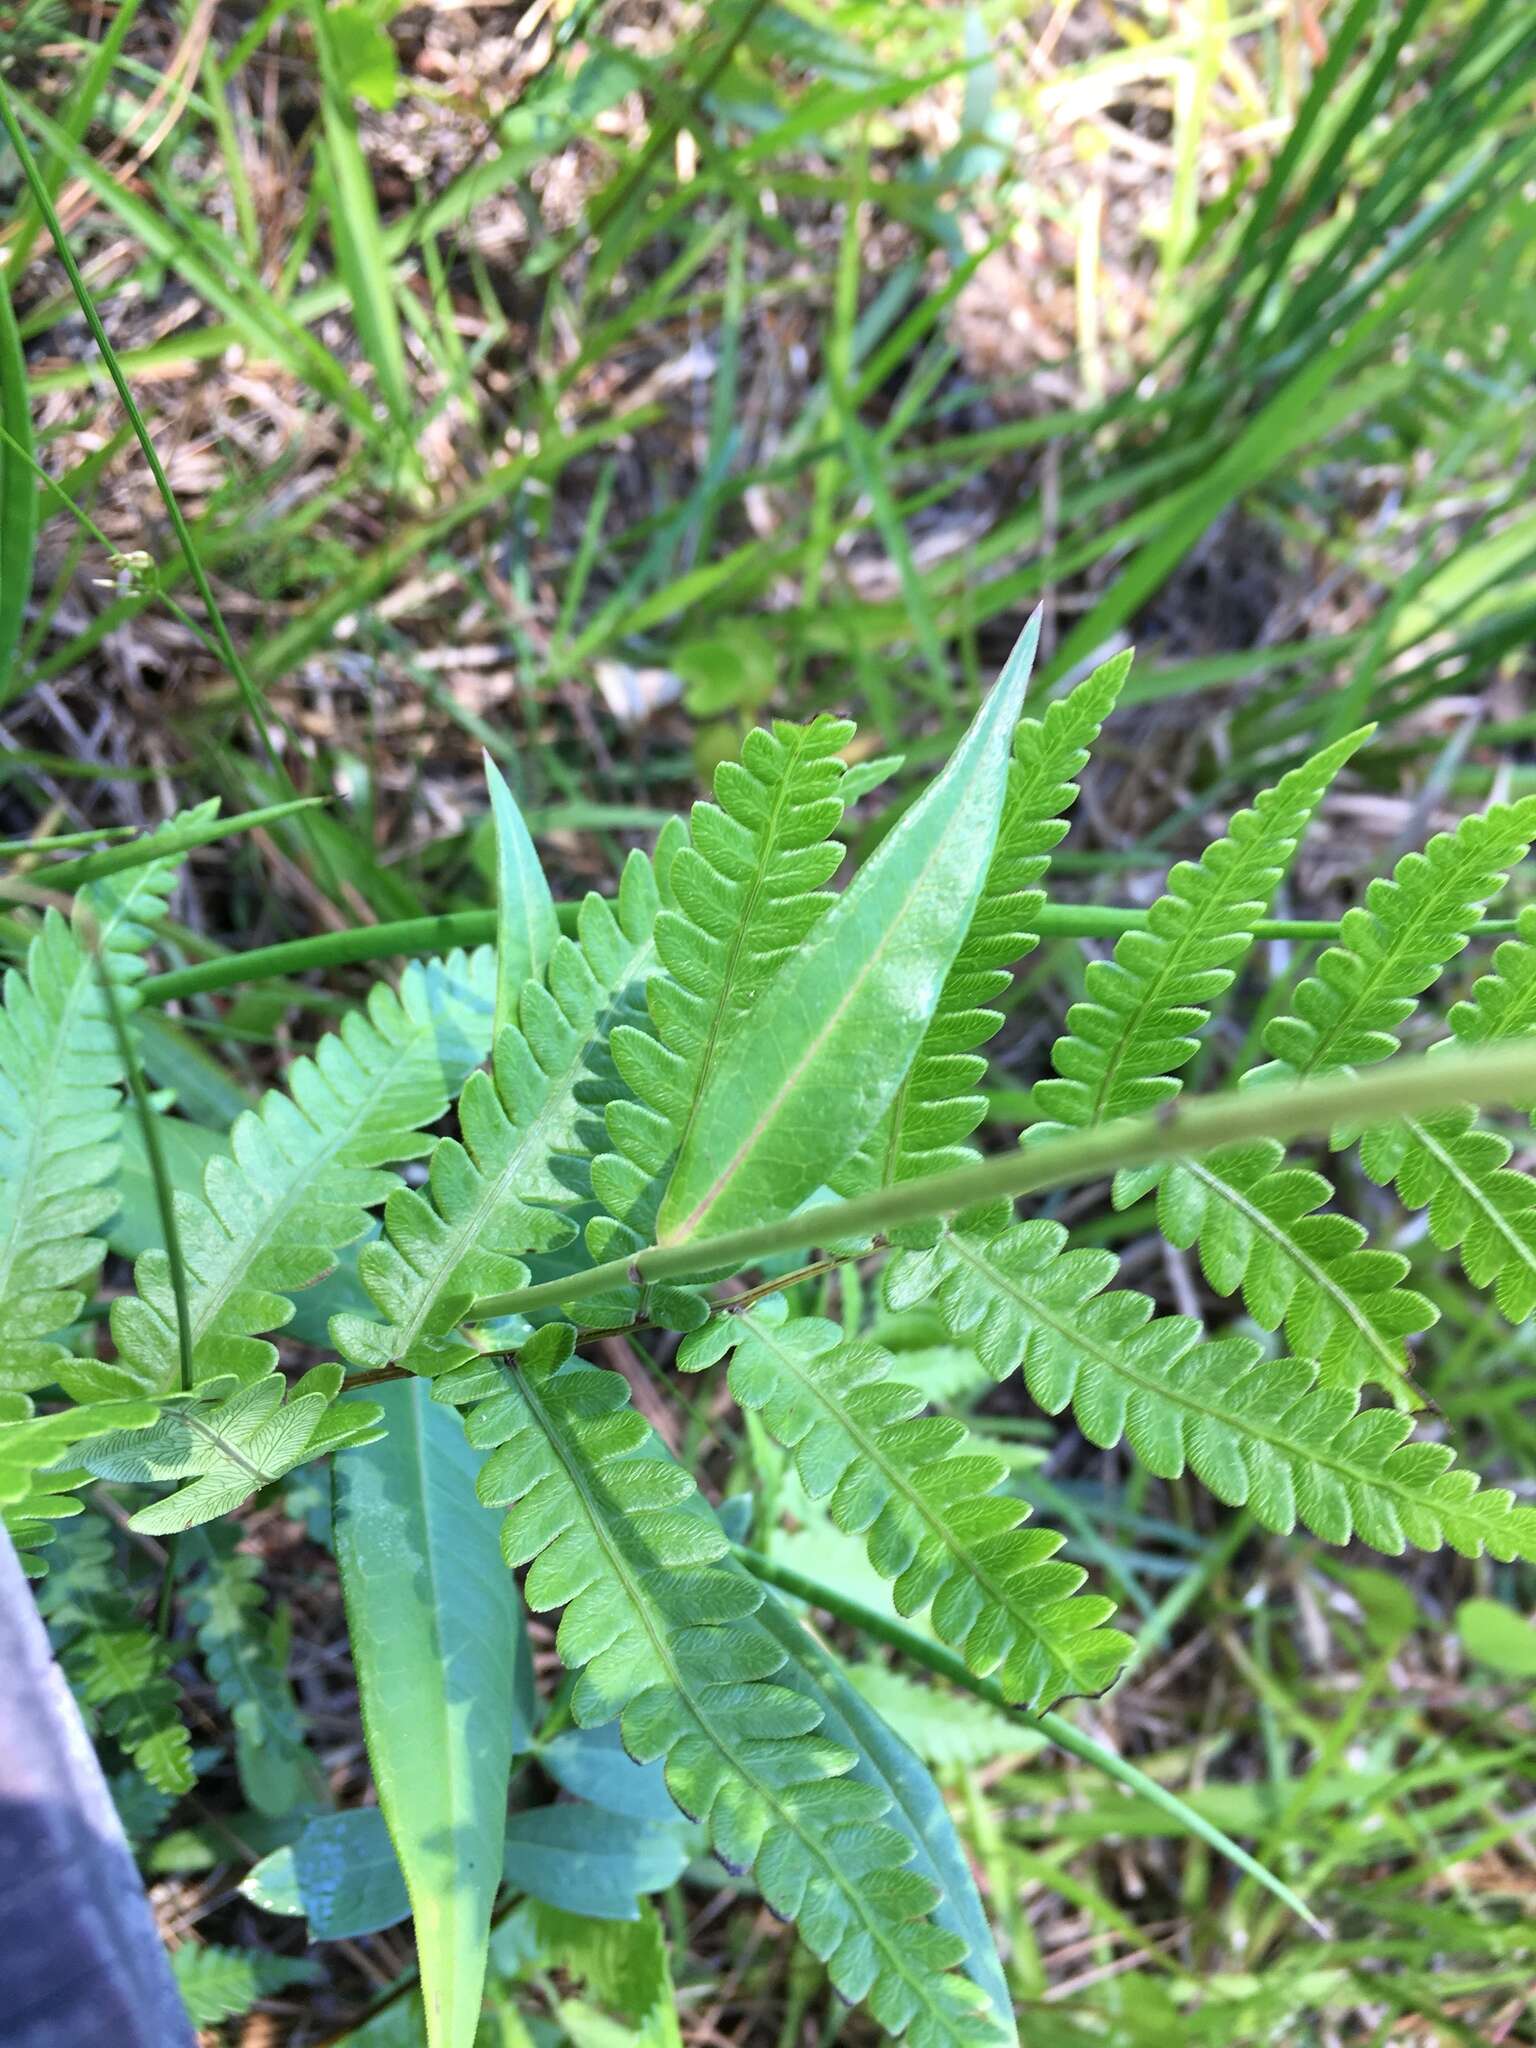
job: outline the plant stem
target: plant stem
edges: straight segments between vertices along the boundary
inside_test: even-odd
[[[496,934],[493,910],[473,910],[376,924],[257,949],[147,978],[139,987],[146,1001],[160,1002],[260,980],[375,959],[428,954],[456,946],[468,947],[491,941]],[[1147,912],[1125,906],[1044,904],[1032,922],[1041,938],[1113,939],[1126,932],[1147,929]],[[1255,941],[1329,942],[1339,937],[1340,924],[1335,920],[1259,919],[1251,927]],[[1483,919],[1477,933],[1504,936],[1516,929],[1513,918]],[[557,904],[562,931],[573,931],[579,905],[570,902]]]
[[[1206,1153],[1235,1143],[1325,1135],[1338,1124],[1366,1125],[1459,1105],[1511,1104],[1536,1098],[1536,1043],[1513,1043],[1448,1057],[1400,1055],[1373,1070],[1296,1083],[1242,1088],[1187,1102],[1180,1098],[1149,1115],[1123,1118],[1012,1150],[968,1167],[878,1189],[853,1199],[816,1205],[783,1219],[685,1243],[654,1246],[565,1278],[482,1299],[468,1313],[474,1322],[565,1305],[628,1284],[677,1280],[716,1269],[738,1269],[767,1257],[961,1212],[983,1203],[1096,1180],[1122,1169]]]
[[[1021,1728],[1038,1730],[1061,1748],[1098,1769],[1194,1834],[1271,1892],[1319,1934],[1326,1932],[1299,1896],[1211,1822],[1135,1766],[1052,1710],[1033,1712],[1010,1700],[992,1680],[973,1675],[957,1655],[897,1620],[742,1545],[731,1544],[731,1556],[753,1576],[828,1613],[1001,1710],[1019,1716]]]

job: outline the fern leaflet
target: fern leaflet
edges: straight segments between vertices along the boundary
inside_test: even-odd
[[[396,1185],[385,1164],[418,1156],[429,1147],[419,1130],[442,1115],[460,1079],[488,1050],[494,990],[490,952],[408,967],[398,997],[381,983],[372,989],[366,1011],[355,1011],[288,1070],[288,1093],[269,1091],[257,1109],[240,1116],[231,1130],[228,1153],[209,1160],[201,1196],[177,1196],[177,1218],[188,1277],[195,1383],[228,1377],[247,1387],[272,1370],[277,1353],[264,1334],[281,1328],[293,1313],[289,1296],[329,1271],[337,1251],[365,1233],[369,1213]],[[163,1392],[176,1386],[179,1370],[175,1299],[168,1255],[156,1248],[140,1255],[135,1268],[136,1294],[113,1303],[110,1326],[119,1357],[113,1364],[81,1363],[64,1368],[62,1382],[76,1399]]]
[[[1310,1168],[1287,1167],[1283,1145],[1266,1139],[1145,1172],[1127,1173],[1116,1182],[1116,1205],[1125,1206],[1156,1178],[1159,1228],[1172,1245],[1198,1248],[1202,1270],[1217,1294],[1240,1293],[1250,1316],[1266,1331],[1283,1328],[1295,1353],[1319,1363],[1325,1383],[1356,1386],[1369,1381],[1400,1389],[1407,1364],[1404,1339],[1434,1325],[1437,1311],[1424,1295],[1402,1285],[1410,1263],[1399,1252],[1367,1247],[1365,1228],[1352,1218],[1321,1209],[1334,1193],[1325,1177]]]
[[[248,2012],[257,2000],[298,1983],[315,1982],[321,1975],[320,1964],[311,1959],[188,1941],[176,1948],[170,1957],[173,1975],[194,2027],[207,2030]]]
[[[25,1392],[49,1385],[66,1350],[53,1335],[73,1321],[105,1253],[95,1233],[117,1207],[111,1187],[121,1115],[121,1055],[100,977],[108,973],[128,1008],[151,936],[148,923],[162,913],[180,867],[179,856],[153,861],[81,889],[72,925],[52,909],[29,949],[26,975],[7,971],[0,1020],[0,1387]],[[215,813],[216,801],[171,823],[167,832]]]
[[[1342,920],[1339,943],[1323,952],[1316,969],[1296,990],[1294,1014],[1271,1019],[1263,1038],[1273,1062],[1251,1078],[1296,1078],[1380,1061],[1400,1049],[1399,1028],[1448,962],[1466,946],[1488,903],[1505,885],[1510,869],[1525,856],[1536,833],[1536,795],[1464,819],[1454,832],[1435,835],[1424,851],[1405,854],[1390,880],[1379,878],[1368,884],[1365,903],[1349,909]]]
[[[557,1647],[577,1678],[570,1705],[577,1723],[590,1727],[621,1716],[625,1746],[640,1760],[663,1758],[673,1798],[707,1826],[712,1846],[729,1868],[751,1871],[772,1910],[794,1920],[844,1996],[867,1999],[880,2024],[920,2048],[996,2040],[996,2029],[976,2007],[977,1987],[960,1972],[965,1942],[932,1921],[938,1888],[910,1865],[916,1845],[893,1823],[889,1794],[856,1769],[856,1754],[818,1733],[825,1713],[814,1689],[756,1618],[763,1592],[725,1557],[726,1540],[684,1471],[664,1457],[618,1375],[569,1362],[573,1332],[558,1324],[536,1333],[511,1370],[469,1365],[439,1383],[438,1397],[476,1405],[467,1422],[472,1442],[491,1451],[478,1485],[483,1500],[508,1506],[502,1546],[509,1565],[528,1564],[525,1596],[535,1612],[563,1608]]]
[[[259,1559],[236,1550],[237,1529],[230,1526],[211,1531],[203,1540],[202,1564],[185,1604],[206,1669],[234,1727],[236,1768],[244,1796],[255,1811],[279,1817],[322,1798],[324,1782],[305,1745],[304,1724],[286,1676],[288,1630],[283,1619],[270,1620],[265,1613]]]
[[[351,1445],[376,1440],[381,1413],[377,1405],[353,1399],[338,1405],[344,1372],[339,1365],[318,1366],[290,1385],[276,1369],[228,1394],[204,1401],[172,1397],[148,1428],[109,1433],[90,1444],[82,1459],[90,1473],[112,1482],[144,1484],[183,1482],[175,1492],[135,1512],[128,1523],[133,1530],[160,1535],[176,1533],[234,1511],[254,1493],[305,1462]]]
[[[189,1736],[179,1717],[179,1689],[169,1674],[172,1658],[168,1645],[138,1619],[116,1568],[111,1537],[94,1517],[64,1533],[53,1568],[37,1596],[72,1689],[154,1788],[170,1796],[185,1793],[195,1782]]]
[[[1067,1030],[1051,1050],[1057,1077],[1038,1081],[1033,1098],[1043,1120],[1029,1135],[1042,1136],[1144,1111],[1179,1093],[1178,1072],[1195,1053],[1213,1001],[1228,988],[1252,942],[1252,924],[1264,913],[1319,802],[1339,769],[1367,735],[1357,731],[1323,750],[1231,818],[1227,836],[1209,846],[1198,862],[1178,862],[1170,872],[1166,891],[1148,913],[1148,929],[1123,933],[1109,962],[1093,961],[1085,976],[1085,998],[1068,1011]]]
[[[47,1568],[36,1553],[56,1538],[55,1524],[76,1517],[83,1508],[75,1493],[89,1476],[84,1469],[65,1463],[82,1441],[108,1432],[148,1426],[157,1417],[154,1405],[147,1402],[105,1403],[83,1409],[69,1408],[39,1416],[27,1395],[0,1392],[0,1515],[17,1549],[22,1567],[29,1577],[42,1577]]]
[[[938,1637],[961,1652],[973,1673],[995,1677],[1010,1699],[1039,1710],[1069,1693],[1099,1693],[1110,1683],[1133,1646],[1124,1634],[1101,1626],[1115,1610],[1107,1598],[1079,1595],[1085,1571],[1054,1557],[1064,1538],[1050,1529],[1020,1528],[1030,1509],[1017,1497],[996,1492],[1008,1468],[952,1418],[927,1414],[924,1394],[891,1378],[896,1360],[878,1344],[846,1338],[835,1323],[809,1315],[784,1322],[785,1304],[780,1299],[720,1319],[685,1341],[678,1364],[694,1371],[734,1349],[728,1385],[739,1406],[760,1413],[774,1439],[794,1452],[798,1475],[812,1499],[830,1496],[831,1519],[846,1533],[865,1533],[871,1564],[893,1584],[897,1611],[907,1617],[929,1612]]]
[[[892,1265],[888,1290],[894,1306],[910,1306],[933,1293],[950,1332],[973,1343],[984,1366],[999,1380],[1021,1365],[1031,1397],[1050,1415],[1070,1407],[1089,1442],[1108,1448],[1122,1439],[1158,1477],[1176,1478],[1188,1467],[1220,1500],[1247,1507],[1268,1528],[1287,1533],[1299,1520],[1327,1543],[1345,1543],[1354,1535],[1387,1555],[1448,1544],[1467,1556],[1536,1557],[1536,1508],[1516,1505],[1505,1490],[1483,1489],[1442,1444],[1407,1440],[1411,1421],[1392,1409],[1360,1410],[1353,1390],[1319,1385],[1317,1366],[1302,1359],[1265,1360],[1257,1342],[1237,1336],[1207,1341],[1201,1324],[1185,1316],[1155,1318],[1151,1300],[1130,1290],[1104,1291],[1117,1268],[1112,1253],[1065,1248],[1066,1231],[1041,1219],[996,1230],[996,1215],[949,1232],[929,1252],[904,1254]]]
[[[1393,1184],[1408,1209],[1427,1209],[1431,1241],[1442,1250],[1458,1249],[1467,1278],[1478,1288],[1493,1287],[1499,1311],[1513,1324],[1524,1323],[1536,1308],[1536,1180],[1507,1166],[1514,1147],[1504,1134],[1481,1127],[1473,1110],[1459,1108],[1366,1131],[1359,1152],[1365,1172],[1379,1184]],[[1536,1032],[1536,906],[1527,906],[1517,919],[1517,936],[1496,949],[1492,971],[1477,981],[1470,998],[1451,1007],[1449,1047],[1486,1043]]]
[[[591,894],[580,911],[578,941],[557,939],[544,976],[527,982],[517,1004],[517,1027],[504,1030],[495,1049],[492,1074],[470,1074],[459,1099],[462,1142],[444,1138],[433,1147],[427,1187],[419,1191],[396,1187],[385,1207],[385,1236],[360,1255],[359,1274],[387,1322],[347,1313],[332,1319],[332,1338],[352,1365],[374,1369],[398,1362],[417,1373],[437,1374],[476,1356],[477,1347],[459,1327],[473,1300],[527,1283],[527,1255],[561,1246],[573,1233],[563,1208],[585,1189],[584,1151],[594,1067],[632,988],[642,985],[651,966],[658,895],[650,864],[636,853],[626,865],[616,909]]]

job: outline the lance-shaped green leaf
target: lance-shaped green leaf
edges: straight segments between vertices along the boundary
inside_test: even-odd
[[[482,1459],[468,1444],[454,1414],[430,1401],[427,1383],[416,1380],[379,1389],[387,1434],[334,1465],[335,1541],[368,1754],[383,1812],[410,1894],[431,2048],[469,2048],[478,2022],[493,1904],[501,1873],[510,1759],[530,1744],[531,1662],[519,1595],[500,1558],[498,1518],[480,1505],[474,1490]]]
[[[495,829],[497,912],[497,989],[493,1045],[504,1028],[517,1020],[517,1001],[527,981],[542,974],[559,935],[553,897],[522,814],[502,774],[487,753],[484,764]]]
[[[920,1045],[967,926],[992,856],[1007,780],[1011,743],[1038,632],[1032,623],[945,770],[886,840],[764,992],[753,1031],[736,1033],[721,1049],[659,1209],[659,1241],[671,1243],[785,1215],[810,1196],[865,1138],[896,1093]]]

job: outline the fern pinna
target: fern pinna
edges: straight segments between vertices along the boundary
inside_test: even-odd
[[[1536,912],[1450,1010],[1445,1046],[1419,1061],[1417,1006],[1456,959],[1536,832],[1536,800],[1491,809],[1407,857],[1272,1000],[1261,1068],[1213,1033],[1317,812],[1370,737],[1356,732],[1279,776],[1085,973],[1016,1147],[980,1147],[988,1043],[1002,1030],[1010,975],[1055,917],[1042,883],[1130,660],[1121,656],[1027,717],[1028,634],[947,764],[840,888],[850,811],[873,783],[846,765],[853,727],[831,716],[754,732],[703,802],[562,922],[510,792],[493,772],[498,948],[410,969],[292,1067],[176,1201],[180,1254],[152,1246],[110,1312],[111,1356],[73,1324],[101,1257],[124,1075],[87,967],[131,990],[153,921],[92,899],[72,929],[53,917],[8,985],[0,1058],[0,1138],[21,1171],[83,1201],[0,1212],[0,1277],[15,1308],[0,1359],[0,1505],[35,1548],[94,1481],[128,1496],[133,1529],[163,1536],[218,1518],[314,1459],[371,1460],[369,1500],[418,1484],[411,1457],[384,1461],[372,1380],[415,1375],[465,1421],[460,1458],[389,1515],[349,1521],[342,1574],[401,1574],[414,1599],[460,1602],[442,1639],[472,1645],[484,1573],[517,1569],[529,1608],[557,1615],[563,1718],[618,1739],[824,1961],[833,1986],[918,2047],[1017,2039],[997,1952],[965,1856],[930,1778],[766,1581],[780,1534],[763,1479],[787,1456],[803,1513],[854,1539],[889,1592],[888,1641],[1026,1718],[1111,1686],[1134,1648],[1061,1533],[1036,1521],[998,1418],[932,1401],[891,1334],[918,1313],[968,1365],[949,1385],[994,1382],[1163,1482],[1190,1477],[1270,1533],[1536,1560],[1536,1506],[1458,1464],[1438,1419],[1415,1431],[1414,1359],[1434,1361],[1433,1312],[1398,1238],[1414,1210],[1512,1319],[1536,1304],[1536,1204],[1508,1133],[1473,1105],[1536,1099]],[[218,1529],[184,1555],[186,1612],[237,1731],[237,1766],[256,1807],[299,1796],[310,1769],[253,1569]],[[422,1842],[498,1838],[506,1797],[506,1743],[381,1806],[398,1814],[433,2048],[469,2048],[495,1884],[434,1919]],[[1177,1314],[1121,1283],[1118,1258],[1020,1190],[1096,1181],[1200,1260],[1210,1306]],[[755,1449],[728,1526],[641,1411],[719,1369]],[[398,1771],[424,1685],[447,1717],[465,1674],[358,1644],[366,1726],[399,1716],[374,1769]],[[158,1712],[166,1673],[120,1617],[124,1642],[95,1699],[161,1786],[178,1783],[173,1736],[133,1724],[116,1691],[130,1647]],[[356,1290],[326,1296],[337,1363],[278,1354],[295,1299],[358,1242]],[[469,1484],[501,1517],[500,1560],[478,1509],[461,1528],[462,1586],[432,1543],[432,1505]],[[67,1016],[80,1068],[66,1101],[39,1084],[45,1022]],[[91,1521],[52,1597],[76,1668],[91,1632],[66,1597],[101,1540]],[[1185,1078],[1198,1061],[1247,1085],[1185,1117]],[[1393,1195],[1352,1214],[1359,1173],[1335,1187],[1328,1147]],[[1361,1122],[1353,1076],[1383,1060],[1379,1119]],[[507,1713],[537,1720],[530,1676]],[[38,1129],[64,1120],[58,1167]]]

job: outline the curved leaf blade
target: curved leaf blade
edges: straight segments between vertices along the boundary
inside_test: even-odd
[[[764,994],[753,1031],[737,1033],[723,1046],[675,1165],[658,1214],[658,1241],[671,1244],[788,1214],[823,1184],[874,1126],[911,1066],[965,932],[991,857],[1006,788],[1011,743],[1039,631],[1033,620],[948,765],[820,921],[808,943],[787,961]]]
[[[496,971],[497,988],[493,1048],[505,1027],[516,1022],[518,999],[527,981],[544,972],[560,932],[554,901],[529,831],[505,778],[487,753],[484,766],[494,825],[497,904]]]
[[[501,1871],[510,1760],[531,1741],[532,1669],[516,1585],[500,1560],[497,1517],[480,1506],[474,1490],[480,1464],[452,1413],[432,1403],[426,1383],[411,1381],[378,1389],[389,1431],[379,1442],[335,1463],[335,1537],[368,1751],[384,1815],[410,1890],[431,2048],[470,2048],[478,2022],[492,1908]]]

